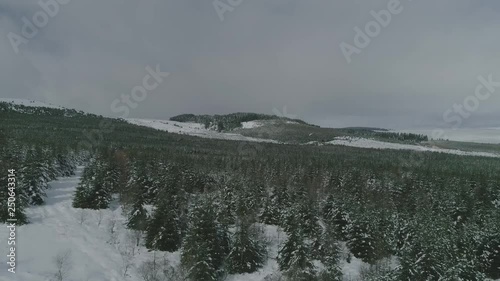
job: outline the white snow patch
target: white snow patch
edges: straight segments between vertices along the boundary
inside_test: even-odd
[[[384,142],[370,139],[360,138],[340,137],[326,143],[327,144],[336,145],[340,145],[363,148],[387,149],[404,150],[422,151],[423,152],[427,151],[431,152],[435,152],[452,154],[466,156],[473,156],[496,157],[500,157],[500,154],[491,153],[485,152],[469,152],[458,150],[435,148],[428,147],[417,145],[402,144],[396,143]]]
[[[250,121],[246,122],[242,122],[241,124],[243,129],[249,129],[256,128],[260,127],[264,125],[263,122],[259,121]]]
[[[268,139],[264,139],[248,137],[239,134],[233,133],[218,132],[213,130],[205,129],[204,125],[196,123],[188,123],[172,121],[163,120],[143,119],[134,119],[130,118],[128,119],[124,119],[128,122],[136,125],[149,127],[160,130],[165,131],[172,133],[183,134],[201,137],[205,138],[220,139],[228,140],[245,141],[257,142],[280,143],[277,141]]]

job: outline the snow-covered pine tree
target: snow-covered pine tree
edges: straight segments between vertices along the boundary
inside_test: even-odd
[[[292,232],[295,228],[299,228],[302,234],[309,238],[314,239],[319,237],[321,232],[321,227],[319,224],[319,219],[317,207],[314,201],[313,201],[305,190],[303,186],[299,186],[294,189],[292,199],[292,205],[284,213],[284,220],[282,224],[283,227],[286,232]]]
[[[220,179],[218,184],[221,186],[218,192],[219,196],[218,205],[217,203],[218,211],[218,220],[222,223],[226,225],[230,225],[235,223],[236,215],[236,191],[237,193],[235,181],[228,178],[228,177],[224,176],[224,177]]]
[[[55,150],[51,147],[43,147],[41,150],[41,157],[42,166],[48,180],[49,181],[55,180],[58,176],[58,172],[56,162],[56,155]]]
[[[15,163],[18,163],[18,156],[19,151],[10,151],[1,146],[0,151],[0,172],[0,186],[3,188],[0,188],[0,222],[7,222],[8,219],[17,219],[16,223],[20,225],[24,224],[28,222],[27,216],[25,214],[24,210],[27,204],[27,202],[22,188],[23,188],[19,181],[19,172],[15,170],[16,166]],[[10,217],[9,204],[8,198],[15,198],[15,208],[14,217]],[[11,172],[17,176],[15,177],[8,177]],[[14,171],[8,171],[12,169],[14,169]]]
[[[55,163],[57,174],[57,176],[62,177],[67,177],[73,175],[74,175],[74,171],[76,170],[76,166],[71,156],[70,157],[71,153],[67,152],[65,154],[59,153],[55,156]]]
[[[274,185],[270,193],[265,200],[264,205],[262,212],[259,217],[260,221],[263,223],[271,225],[280,225],[281,215],[279,203],[277,187],[275,186]]]
[[[43,154],[42,149],[38,147],[29,149],[28,151],[21,170],[23,176],[22,185],[28,199],[29,205],[40,205],[44,203],[45,191],[48,187],[48,183],[51,179],[51,173],[49,169]]]
[[[360,259],[368,263],[374,263],[378,259],[375,248],[376,238],[374,234],[374,230],[370,223],[369,223],[362,218],[354,220],[348,227],[347,230],[348,236],[347,245],[350,251],[355,257]]]
[[[75,193],[73,200],[73,208],[90,208],[90,202],[91,194],[93,187],[93,182],[95,179],[97,171],[97,164],[95,159],[91,159],[87,165],[84,169]]]
[[[262,266],[264,262],[266,252],[266,248],[258,233],[257,229],[253,225],[249,225],[242,221],[238,226],[236,231],[233,236],[230,251],[227,260],[227,267],[228,272],[233,274],[248,273],[254,272]]]
[[[339,240],[347,240],[347,234],[346,230],[349,223],[349,219],[348,215],[344,210],[343,206],[339,203],[337,201],[333,195],[329,195],[326,200],[322,209],[322,216],[324,221],[332,227],[336,234]]]
[[[92,189],[90,195],[90,204],[89,208],[94,209],[107,209],[112,198],[113,182],[114,178],[111,172],[107,163],[100,159],[97,162],[97,174],[92,182],[93,184]]]
[[[342,271],[339,265],[340,255],[340,250],[338,242],[337,235],[334,229],[330,226],[326,225],[322,233],[321,240],[321,246],[318,252],[318,257],[325,267],[325,269],[321,272],[320,276],[320,280],[331,281],[342,281]]]
[[[226,227],[219,224],[216,217],[216,209],[210,198],[202,198],[194,202],[189,217],[189,223],[185,239],[184,237],[181,259],[181,263],[187,270],[188,278],[193,281],[206,280],[218,280],[221,273],[223,263],[227,256],[228,252],[229,244]]]
[[[111,185],[109,182],[109,173],[103,160],[98,158],[90,161],[90,162],[84,170],[83,175],[76,191],[73,201],[73,205],[75,208],[104,209],[108,208],[111,198]]]
[[[102,187],[109,195],[118,192],[121,188],[117,185],[121,183],[120,180],[121,175],[119,174],[123,171],[119,167],[115,154],[115,149],[102,153],[98,159],[99,171],[98,176],[103,178],[99,181],[102,182]]]
[[[146,248],[153,250],[157,250],[173,252],[178,250],[181,245],[182,236],[181,235],[181,224],[179,219],[176,200],[176,196],[164,194],[156,203],[156,207],[152,215],[150,220],[148,220],[146,228]],[[135,219],[139,219],[138,215]]]
[[[288,239],[279,251],[278,258],[279,269],[291,280],[310,281],[315,280],[316,276],[315,267],[312,261],[311,250],[307,243],[304,242],[305,237],[301,232],[301,228],[295,227],[288,235]]]
[[[129,207],[127,227],[135,230],[144,231],[146,228],[148,216],[147,212],[145,208],[146,194],[144,189],[139,185],[134,185],[133,190],[130,192],[135,195],[131,198],[132,202]]]
[[[415,233],[418,239],[414,239],[406,245],[402,252],[400,259],[400,264],[398,272],[398,280],[404,281],[423,280],[440,280],[446,269],[446,264],[445,249],[452,247],[451,243],[439,231],[440,226],[436,225],[434,230],[430,225],[422,224],[419,229],[419,233]]]

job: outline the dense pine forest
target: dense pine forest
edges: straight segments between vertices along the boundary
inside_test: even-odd
[[[7,187],[7,169],[16,169],[18,176],[18,201],[16,215],[18,222],[30,224],[24,210],[30,206],[42,205],[51,180],[74,173],[76,166],[85,166],[82,177],[72,201],[75,208],[90,209],[105,209],[115,202],[121,205],[127,218],[126,227],[139,233],[136,241],[152,251],[181,252],[181,266],[158,272],[147,263],[143,264],[145,281],[176,280],[206,281],[223,280],[230,274],[251,273],[259,270],[268,259],[277,259],[279,271],[269,276],[268,280],[327,281],[344,280],[339,261],[356,258],[371,265],[361,280],[408,281],[447,281],[464,280],[477,281],[500,278],[500,158],[468,157],[441,153],[351,148],[342,146],[310,146],[287,144],[259,143],[259,149],[242,151],[238,141],[206,139],[168,133],[129,124],[123,121],[65,109],[31,108],[0,103],[0,183]],[[270,255],[263,229],[270,226],[280,227],[286,236],[276,256]],[[0,221],[7,221],[7,189],[0,190]],[[234,122],[210,121],[203,119],[208,126],[237,127]],[[409,139],[415,142],[415,136],[394,135],[402,141]],[[181,116],[182,121],[193,121],[194,116]]]

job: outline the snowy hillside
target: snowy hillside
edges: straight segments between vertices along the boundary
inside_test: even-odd
[[[444,135],[440,138],[453,141],[466,142],[484,143],[491,144],[500,144],[500,127],[492,128],[475,128],[471,129],[467,128],[457,129],[442,129]],[[410,133],[423,134],[429,136],[429,138],[432,138],[435,130],[427,130],[422,129],[418,130],[402,130],[396,132]]]
[[[237,141],[250,141],[259,142],[280,143],[275,140],[256,138],[244,136],[237,133],[232,133],[220,132],[203,128],[203,124],[162,120],[142,119],[126,119],[129,123],[141,126],[144,126],[172,133],[183,134],[206,138],[232,140]],[[406,150],[445,153],[466,156],[500,157],[500,154],[484,152],[471,152],[433,147],[434,148],[418,145],[403,144],[379,141],[365,138],[341,137],[324,143],[330,145],[338,145],[362,148],[387,149]],[[242,122],[242,129],[257,128],[265,126],[265,122],[259,121]],[[307,144],[316,144],[319,142],[311,142]]]
[[[162,120],[142,119],[136,119],[130,118],[125,120],[134,125],[144,126],[172,133],[183,134],[201,137],[205,138],[220,139],[240,141],[248,141],[261,142],[278,143],[278,141],[267,139],[254,138],[250,137],[243,136],[239,134],[234,133],[218,132],[213,130],[205,129],[202,124]],[[245,126],[259,126],[254,122],[246,122]]]
[[[385,149],[406,150],[435,152],[453,154],[465,156],[473,156],[496,157],[500,157],[500,154],[491,153],[483,152],[469,152],[457,150],[434,148],[416,145],[403,144],[395,143],[383,142],[369,139],[357,138],[338,138],[332,141],[326,143],[332,145],[340,145],[363,148]]]
[[[63,109],[63,107],[62,107],[48,103],[46,103],[38,101],[24,99],[8,98],[0,98],[0,102],[4,102],[17,105],[20,105],[32,107],[45,107],[50,108]]]
[[[263,121],[250,121],[246,122],[242,122],[242,128],[245,129],[250,129],[260,127],[264,125]]]

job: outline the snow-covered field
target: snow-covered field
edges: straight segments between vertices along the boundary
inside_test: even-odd
[[[3,261],[0,271],[0,281],[52,281],[57,268],[54,261],[57,256],[67,254],[67,277],[63,280],[72,281],[142,281],[138,268],[145,261],[152,260],[154,255],[156,260],[162,264],[164,260],[176,267],[180,261],[180,253],[150,252],[143,246],[135,246],[135,235],[124,226],[126,219],[123,215],[121,207],[116,204],[105,210],[86,210],[72,208],[72,198],[84,167],[78,167],[76,176],[63,178],[50,183],[51,188],[47,192],[46,205],[28,208],[26,213],[30,221],[29,225],[19,226],[17,232],[16,274],[7,271],[7,266]],[[275,226],[263,225],[264,236],[268,244],[268,253],[269,259],[262,269],[254,273],[228,276],[227,281],[261,281],[274,272],[278,272],[278,266],[275,259],[280,245],[286,238],[284,232]],[[342,262],[341,266],[347,278],[354,278],[358,276],[360,268],[367,265],[353,257],[350,263]],[[8,232],[5,224],[0,224],[0,240],[3,244],[0,248],[0,255],[4,261],[8,250],[7,244]]]
[[[247,122],[242,122],[242,128],[245,129],[250,129],[260,127],[264,125],[265,124],[261,121],[249,121]]]
[[[172,121],[163,120],[141,119],[136,119],[130,118],[125,120],[132,124],[149,127],[156,129],[173,133],[183,134],[201,137],[205,138],[220,139],[242,141],[265,142],[274,143],[278,143],[277,141],[273,140],[248,137],[239,134],[233,133],[218,132],[213,130],[205,129],[203,125],[198,123],[188,123]],[[253,126],[259,126],[254,122],[245,122],[244,126],[250,127]]]
[[[465,128],[453,130],[454,129],[443,129],[444,134],[441,138],[453,141],[468,142],[485,143],[496,144],[500,144],[500,127],[496,128],[479,128],[471,129]],[[421,134],[426,135],[430,138],[432,138],[434,130],[428,129],[420,129],[416,130],[406,130],[396,131],[399,132]]]
[[[384,142],[370,139],[360,138],[350,138],[344,137],[342,138],[338,138],[325,144],[350,146],[355,147],[364,148],[387,149],[403,150],[424,151],[446,153],[467,156],[475,156],[496,157],[500,157],[500,154],[491,153],[485,152],[469,152],[457,150],[434,148],[416,145],[403,144]]]

